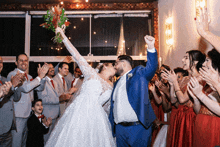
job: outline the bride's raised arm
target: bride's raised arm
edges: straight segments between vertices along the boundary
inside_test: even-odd
[[[56,28],[56,33],[58,33],[59,32],[64,39],[63,38],[63,42],[67,49],[73,57],[75,61],[76,61],[82,72],[85,77],[87,77],[91,75],[95,75],[93,74],[96,73],[95,71],[87,62],[81,55],[78,51],[72,44],[66,36],[61,28],[57,27],[59,28]]]

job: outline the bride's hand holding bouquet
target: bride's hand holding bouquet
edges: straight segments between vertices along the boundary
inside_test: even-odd
[[[51,7],[51,9],[47,10],[47,14],[42,17],[44,17],[44,21],[47,21],[39,26],[43,26],[41,27],[45,28],[49,30],[53,30],[51,31],[55,32],[57,28],[62,28],[62,32],[64,33],[67,26],[68,27],[70,23],[68,20],[68,19],[65,14],[64,15],[65,9],[60,7],[59,8],[59,4],[58,6]],[[54,42],[59,43],[61,43],[63,39],[62,35],[60,33],[56,33],[56,36],[53,38],[52,38]]]

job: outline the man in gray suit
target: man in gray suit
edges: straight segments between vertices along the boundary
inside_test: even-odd
[[[46,80],[45,87],[43,91],[39,91],[37,92],[39,100],[40,99],[42,99],[43,109],[44,107],[43,113],[47,118],[51,117],[52,119],[52,123],[50,127],[49,126],[49,131],[48,133],[44,135],[44,144],[46,144],[47,140],[48,140],[51,133],[53,129],[57,119],[59,115],[60,105],[59,107],[59,102],[61,101],[65,101],[66,99],[65,95],[58,96],[58,86],[56,82],[56,81],[53,80],[54,72],[54,68],[52,64],[47,64],[49,65],[49,69],[47,74],[45,78]]]
[[[14,101],[16,102],[20,100],[22,87],[20,87],[15,90],[15,87],[22,84],[21,82],[23,78],[24,74],[23,76],[21,73],[13,77],[12,78],[10,83],[10,81],[1,86],[2,88],[4,85],[5,91],[4,96],[0,98],[0,138],[0,146],[3,147],[7,147],[12,146],[12,139],[11,130],[16,130],[16,125],[14,111]],[[14,94],[14,95],[12,98],[11,95]],[[1,87],[0,90],[2,90]]]
[[[61,117],[64,112],[66,108],[67,101],[70,99],[71,95],[68,90],[67,84],[64,78],[64,77],[68,75],[69,71],[69,68],[68,63],[64,62],[61,62],[58,67],[58,73],[54,76],[53,80],[56,81],[58,89],[58,93],[59,97],[62,95],[66,96],[65,97],[64,101],[62,100],[60,100],[60,115]]]
[[[6,78],[1,75],[1,74],[3,67],[3,60],[1,56],[0,57],[0,84],[3,84],[1,85],[6,84],[4,83],[8,80]]]
[[[15,118],[16,122],[17,130],[12,130],[12,146],[15,147],[21,147],[22,145],[22,140],[24,144],[25,142],[26,144],[26,134],[27,128],[26,123],[31,111],[31,103],[34,99],[34,95],[33,90],[38,90],[40,91],[44,89],[45,80],[41,80],[46,74],[49,68],[47,64],[41,67],[39,66],[38,71],[38,75],[39,76],[34,79],[28,73],[27,75],[28,66],[28,62],[29,62],[28,58],[26,54],[21,54],[17,56],[16,55],[16,60],[15,64],[17,65],[17,68],[13,71],[10,72],[7,77],[7,81],[11,81],[11,76],[14,76],[17,72],[26,74],[25,75],[26,79],[22,85],[21,87],[25,90],[21,93],[21,97],[20,101],[14,103],[15,111]]]

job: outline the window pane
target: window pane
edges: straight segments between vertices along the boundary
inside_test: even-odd
[[[145,43],[144,38],[145,35],[149,35],[148,20],[148,18],[146,17],[124,17],[123,21],[124,23],[124,32],[125,40],[126,52],[128,55],[132,55],[136,56],[141,54],[139,53],[142,53],[142,55],[146,55],[145,51],[146,51]]]
[[[115,55],[117,54],[117,50],[118,42],[120,34],[120,18],[116,17],[118,18],[110,17],[112,18],[98,18],[96,19],[92,18],[92,54],[95,56],[100,56]]]
[[[31,31],[31,56],[63,56],[70,55],[69,53],[63,44],[59,44],[53,43],[52,39],[55,35],[54,31],[48,30],[39,26],[40,24],[44,23],[44,22],[43,18],[36,18],[32,17],[31,24],[32,24]],[[70,40],[76,48],[77,48],[81,55],[87,55],[89,52],[89,18],[84,18],[82,21],[81,18],[69,18],[70,23],[71,23],[69,27],[67,27],[66,31],[66,35]]]
[[[0,18],[0,42],[1,46],[0,55],[3,56],[15,56],[21,53],[24,53],[25,31],[25,18]]]

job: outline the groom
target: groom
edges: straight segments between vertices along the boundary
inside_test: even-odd
[[[146,147],[150,145],[151,141],[152,123],[156,118],[151,105],[150,101],[148,97],[148,84],[154,75],[158,65],[157,54],[156,50],[154,46],[155,40],[152,36],[145,36],[144,38],[146,43],[148,44],[147,55],[147,62],[146,67],[141,66],[135,67],[137,68],[132,69],[132,63],[133,61],[131,57],[127,55],[122,55],[118,57],[115,64],[116,74],[122,77],[115,83],[111,98],[111,105],[109,119],[112,126],[113,136],[116,137],[117,147]]]

